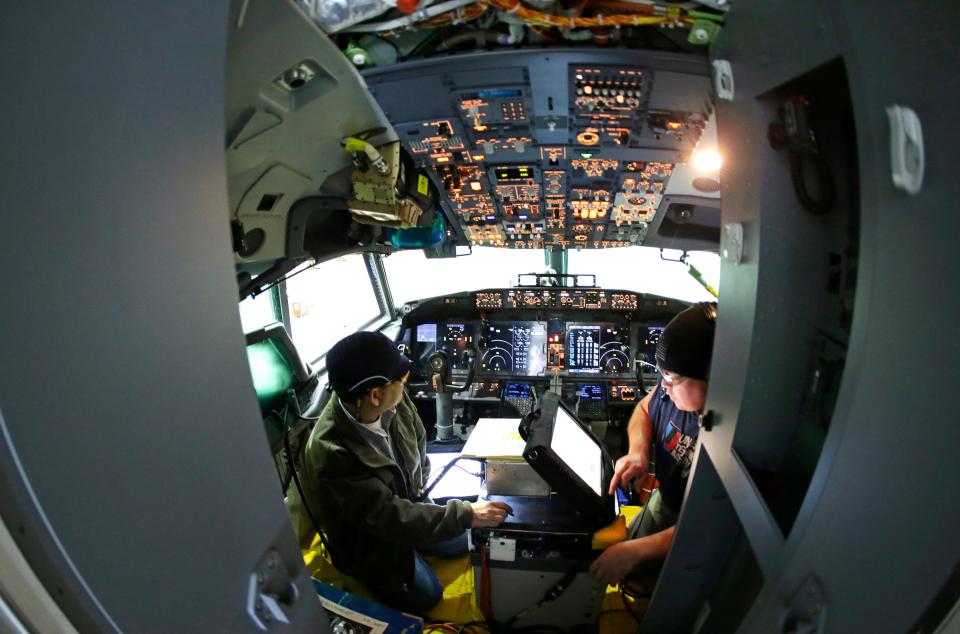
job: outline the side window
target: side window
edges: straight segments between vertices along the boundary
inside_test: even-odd
[[[243,332],[248,333],[280,320],[280,316],[275,310],[275,289],[272,289],[253,298],[247,298],[238,304]]]
[[[350,333],[364,328],[383,316],[384,312],[377,298],[364,257],[360,254],[352,254],[293,271],[286,281],[286,290],[291,336],[302,357],[311,362],[324,355],[335,342]]]

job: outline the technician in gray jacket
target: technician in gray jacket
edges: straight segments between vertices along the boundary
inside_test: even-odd
[[[398,351],[394,343],[381,333],[359,332],[340,340],[326,355],[327,376],[334,391],[305,445],[304,486],[308,504],[327,536],[334,564],[343,572],[363,581],[386,603],[408,611],[425,611],[442,599],[442,588],[434,572],[422,559],[420,552],[456,557],[467,553],[466,529],[473,527],[494,527],[503,522],[509,509],[504,503],[451,500],[443,507],[421,499],[431,469],[426,452],[426,432],[413,403],[403,388],[412,363]]]

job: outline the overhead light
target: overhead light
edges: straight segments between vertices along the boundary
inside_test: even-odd
[[[704,173],[718,171],[722,165],[723,160],[720,154],[714,150],[701,149],[694,152],[691,158],[690,164],[696,171]]]

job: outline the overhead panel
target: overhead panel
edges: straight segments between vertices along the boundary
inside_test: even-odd
[[[416,161],[431,175],[442,194],[442,204],[470,245],[518,248],[602,248],[644,244],[676,165],[690,157],[711,114],[709,81],[704,58],[684,56],[639,56],[625,64],[622,51],[617,59],[573,53],[519,51],[460,60],[455,65],[446,60],[420,62],[373,70],[365,75],[371,90]],[[657,96],[660,68],[666,77],[664,95]],[[412,93],[404,77],[420,77]],[[683,110],[667,109],[665,103],[682,103]]]

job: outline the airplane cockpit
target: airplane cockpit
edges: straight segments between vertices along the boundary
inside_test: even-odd
[[[960,473],[949,467],[960,432],[945,424],[942,405],[960,368],[952,347],[955,263],[933,255],[952,252],[958,216],[945,212],[960,193],[947,165],[958,140],[950,109],[958,8],[941,3],[768,3],[749,0],[221,0],[57,8],[17,5],[0,23],[0,39],[9,45],[0,74],[21,95],[4,106],[3,138],[10,150],[0,327],[0,631],[458,632],[518,633],[952,631],[960,621],[960,551],[954,542]],[[437,607],[405,615],[338,567],[328,509],[312,508],[306,453],[323,418],[338,407],[357,426],[369,422],[337,393],[327,363],[336,344],[355,332],[384,334],[403,370],[376,387],[399,384],[421,423],[430,477],[408,502],[509,509],[496,525],[471,525],[460,560],[427,557],[443,587]],[[656,571],[632,586],[626,573],[601,584],[594,567],[606,549],[631,540],[659,494],[655,463],[635,482],[611,487],[618,458],[634,453],[639,403],[671,404],[669,384],[688,380],[657,357],[667,325],[694,308],[711,331],[703,405],[684,427],[673,419],[645,444],[680,457],[682,499]]]

